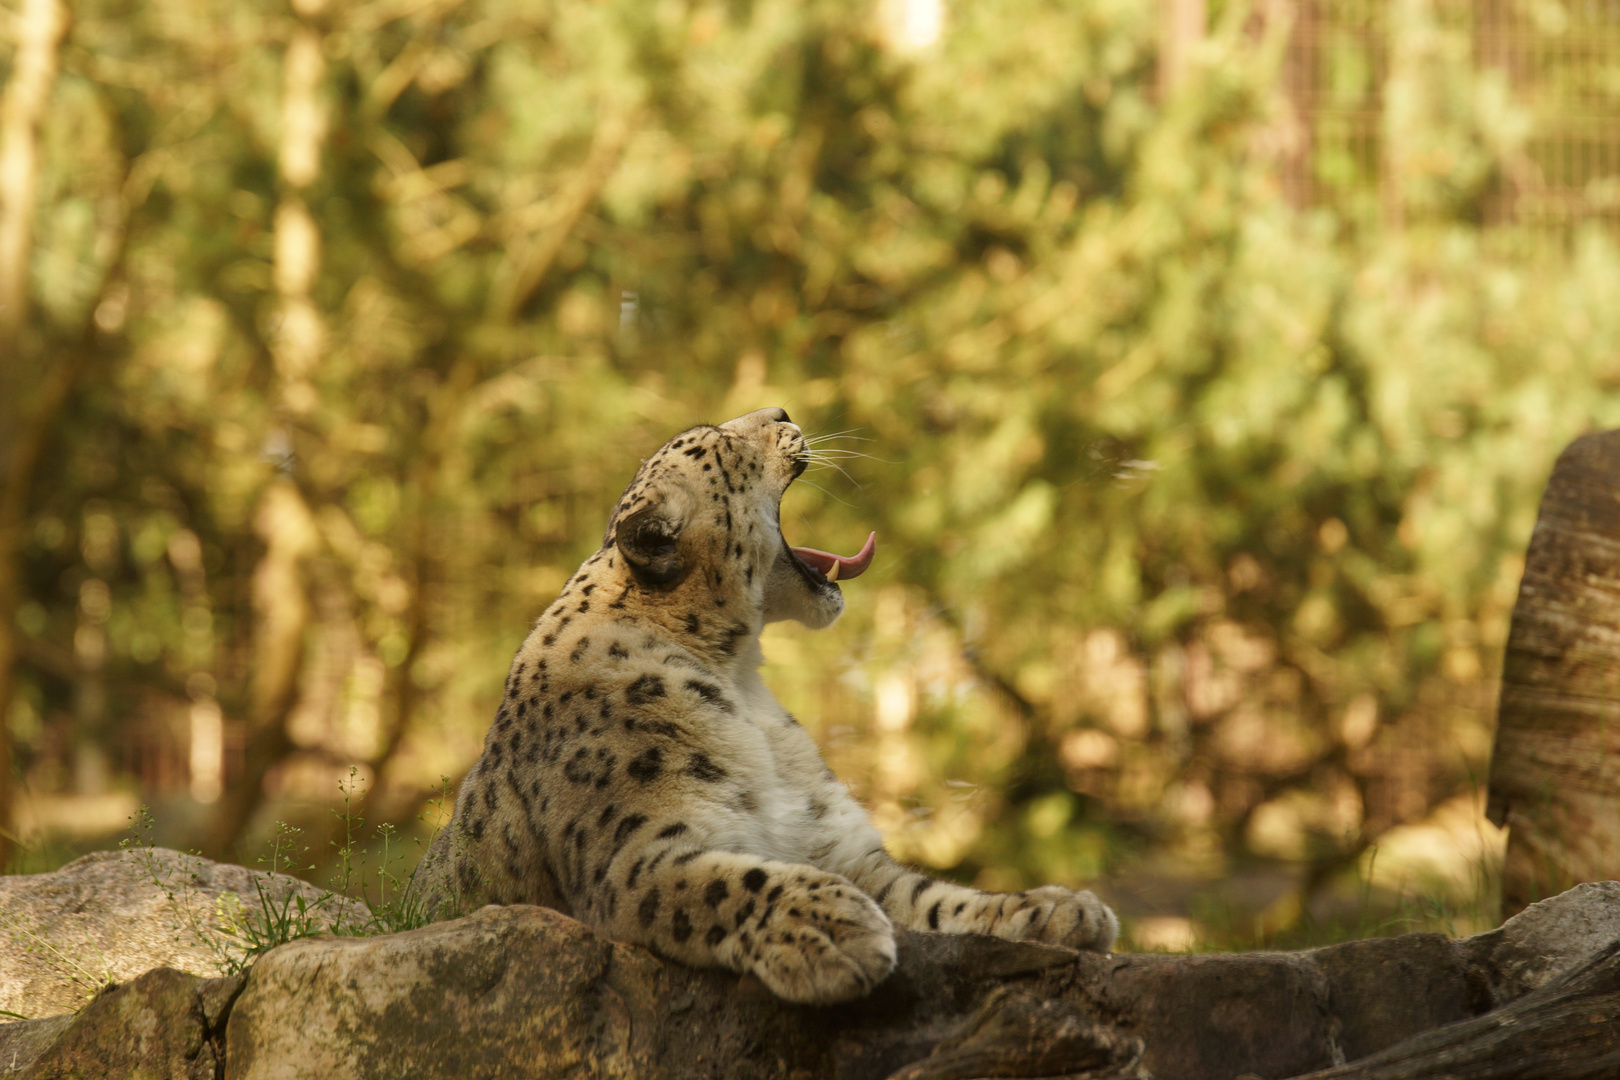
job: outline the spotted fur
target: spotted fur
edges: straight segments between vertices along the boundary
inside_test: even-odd
[[[420,877],[427,894],[447,913],[489,903],[541,903],[682,962],[754,973],[779,996],[796,1002],[833,1002],[865,995],[896,963],[892,921],[910,929],[1034,939],[1106,951],[1118,930],[1113,913],[1092,894],[1051,886],[1017,894],[988,894],[906,870],[890,859],[868,817],[824,764],[813,741],[767,690],[759,676],[761,628],[769,621],[792,618],[814,628],[829,625],[844,609],[840,588],[791,554],[777,521],[780,498],[808,460],[804,437],[779,408],[680,433],[645,462],[613,511],[603,542],[543,615],[515,657],[482,755],[461,785],[453,820],[425,857]]]

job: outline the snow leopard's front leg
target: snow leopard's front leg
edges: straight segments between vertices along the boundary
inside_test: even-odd
[[[1112,910],[1091,892],[1051,885],[1017,893],[991,893],[935,879],[900,867],[881,847],[871,847],[842,870],[883,908],[895,923],[913,930],[952,933],[982,933],[1006,939],[1035,940],[1095,951],[1108,952],[1118,933],[1118,921]]]
[[[896,948],[892,927],[879,905],[847,879],[812,866],[693,846],[683,825],[642,825],[632,816],[632,831],[648,833],[650,841],[622,845],[574,913],[623,941],[647,945],[666,957],[696,966],[716,966],[755,974],[775,995],[794,1002],[820,1004],[850,1000],[868,994],[896,965]]]

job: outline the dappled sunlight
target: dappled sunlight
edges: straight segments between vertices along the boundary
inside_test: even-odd
[[[1435,807],[1422,821],[1393,828],[1381,835],[1375,846],[1361,858],[1358,871],[1363,879],[1396,894],[1440,897],[1456,908],[1477,905],[1482,897],[1490,897],[1500,877],[1507,833],[1486,819],[1484,791],[1476,790],[1461,793]]]
[[[0,464],[17,473],[0,518],[0,848],[44,864],[57,841],[108,843],[134,804],[159,806],[173,842],[229,857],[295,818],[325,858],[339,782],[359,766],[367,816],[427,836],[424,810],[476,760],[518,642],[600,540],[614,501],[644,456],[680,429],[772,404],[788,409],[818,451],[780,511],[790,543],[846,552],[875,529],[878,553],[834,628],[770,627],[763,675],[906,861],[987,887],[1180,876],[1173,903],[1125,911],[1133,948],[1176,950],[1296,930],[1359,888],[1475,905],[1503,846],[1475,805],[1490,753],[1501,661],[1536,508],[1555,454],[1581,431],[1620,424],[1620,252],[1612,159],[1560,154],[1574,106],[1559,89],[1596,60],[1533,53],[1546,28],[1502,23],[1502,6],[1328,5],[1309,36],[1271,9],[1191,5],[1169,26],[1155,4],[1018,0],[1010,5],[560,2],[130,5],[39,0],[0,46],[6,113],[0,195]],[[1580,115],[1620,117],[1620,96],[1592,80]]]

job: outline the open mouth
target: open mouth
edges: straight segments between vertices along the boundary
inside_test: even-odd
[[[791,552],[796,556],[798,564],[814,583],[833,583],[858,577],[868,569],[875,555],[875,531],[869,536],[858,554],[848,557],[806,547],[790,547]]]

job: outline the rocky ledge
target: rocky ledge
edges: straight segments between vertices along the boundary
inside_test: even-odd
[[[1455,941],[1434,933],[1364,940],[1301,953],[1097,956],[1044,945],[932,934],[901,934],[898,971],[867,1000],[824,1009],[784,1005],[753,978],[689,969],[596,934],[568,917],[537,906],[489,907],[457,920],[387,937],[308,937],[274,949],[243,974],[219,978],[206,952],[176,952],[162,930],[166,898],[153,900],[147,932],[111,931],[151,883],[125,856],[91,856],[51,875],[0,880],[0,913],[12,927],[47,916],[51,897],[71,897],[72,933],[122,951],[104,966],[142,975],[103,990],[77,1013],[0,1025],[0,1076],[241,1078],[708,1077],[952,1080],[996,1076],[1218,1080],[1222,1078],[1609,1077],[1620,1075],[1620,882],[1589,883],[1531,907],[1493,932]],[[37,928],[0,943],[0,1009],[35,1015],[50,986],[9,975],[39,961],[43,932]],[[235,867],[191,865],[198,881],[234,881]],[[69,885],[98,874],[94,891]]]

